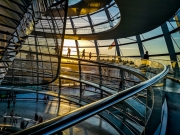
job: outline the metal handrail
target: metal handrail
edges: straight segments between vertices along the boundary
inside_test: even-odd
[[[22,131],[16,133],[13,135],[21,135],[28,134],[30,135],[41,134],[45,135],[54,134],[65,129],[74,125],[106,109],[126,99],[143,90],[152,85],[161,79],[168,73],[169,69],[169,68],[164,65],[164,69],[162,72],[150,79],[137,85],[126,90],[113,95],[106,98],[102,99],[98,101],[87,105],[74,111],[69,113],[62,117],[60,116],[46,122]]]

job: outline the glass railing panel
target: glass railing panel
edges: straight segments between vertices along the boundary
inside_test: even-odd
[[[82,72],[79,72],[79,68],[78,63],[79,65],[79,60],[74,58],[78,58],[77,55],[70,55],[70,58],[67,57],[67,52],[63,52],[63,55],[62,60],[63,68],[61,68],[61,72],[60,75],[62,78],[61,82],[62,82],[62,86],[66,84],[70,84],[76,82],[82,81],[86,81],[87,84],[91,83],[95,84],[99,85],[99,89],[101,89],[105,91],[108,89],[109,95],[112,93],[113,94],[118,92],[118,87],[119,89],[118,83],[120,79],[119,69],[124,70],[126,70],[124,74],[125,84],[125,92],[131,87],[136,85],[136,84],[146,80],[147,77],[149,79],[160,73],[164,70],[164,66],[161,64],[157,62],[152,61],[133,58],[117,57],[105,55],[101,55],[99,59],[95,58],[93,58],[90,62],[89,59],[88,52],[85,53],[86,57],[81,59],[80,58],[80,63],[86,65],[91,64],[91,66],[95,66],[96,67],[95,71],[99,69],[98,66],[101,65],[101,71],[103,71],[102,78],[100,78],[99,74],[97,74],[90,69],[92,68],[86,69],[82,68]],[[164,81],[158,79],[157,83],[151,88],[150,86],[147,91],[141,92],[135,95],[137,99],[138,97],[136,96],[144,94],[144,97],[146,102],[141,102],[133,97],[128,98],[134,101],[134,103],[130,102],[118,102],[123,105],[118,107],[123,110],[123,112],[127,115],[131,116],[134,120],[141,119],[141,123],[142,123],[149,119],[151,113],[151,109],[154,101],[153,98],[154,96],[152,90],[154,90],[154,88],[158,88],[163,86],[162,82]],[[46,87],[45,85],[43,88],[31,87],[25,89],[31,89],[37,91],[42,91],[42,88],[45,92],[46,91],[50,90],[50,86]],[[136,109],[138,106],[142,106],[147,109],[142,111],[144,112],[140,114],[139,115],[140,110]],[[48,64],[45,71],[46,75],[47,74],[51,72],[48,72],[48,66],[49,68]],[[70,66],[68,67],[67,65],[69,62]],[[105,68],[108,71],[108,72],[105,72]],[[162,98],[162,95],[157,98]],[[138,83],[132,82],[130,81],[135,81]],[[111,69],[110,66],[114,66]],[[112,71],[109,73],[109,69]],[[77,93],[78,96],[81,93]],[[125,104],[126,108],[123,108]],[[79,54],[82,55],[82,52]],[[135,104],[135,101],[136,101],[137,104]],[[55,93],[57,94],[57,90]],[[151,68],[148,70],[146,69]],[[120,93],[117,94],[121,94],[121,91]]]

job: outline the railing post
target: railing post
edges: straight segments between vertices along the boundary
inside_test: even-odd
[[[38,54],[37,41],[37,37],[36,36],[38,35],[34,35],[35,44],[36,52],[37,52],[36,55],[36,60],[37,72],[36,70],[37,74],[37,84],[39,84],[39,72],[38,74],[39,70],[39,67],[38,60],[39,62],[38,58]],[[36,101],[38,101],[38,92],[37,91],[39,90],[36,90]],[[35,26],[34,29],[35,31]]]
[[[167,74],[163,79],[163,102],[164,102],[166,95],[166,85],[167,81],[166,83],[167,79],[166,76],[167,78]],[[170,69],[170,65],[169,65],[166,67]]]
[[[93,24],[91,18],[89,14],[87,14],[87,16],[91,29],[92,33],[96,32],[95,31],[94,26],[93,28]],[[100,61],[99,53],[98,44],[97,40],[94,40],[94,42],[96,50],[97,57],[97,61]],[[101,88],[102,82],[102,75],[101,66],[102,65],[98,64],[99,73],[100,79],[99,85]],[[101,95],[100,93],[102,99],[103,97],[103,92],[101,89]]]
[[[125,84],[124,77],[124,71],[122,70],[120,70],[120,73],[122,85],[122,88],[124,91],[125,87],[124,82]]]
[[[58,106],[57,115],[58,115],[60,111],[60,107],[61,99],[60,97],[61,93],[61,84],[62,86],[61,82],[61,78],[59,77],[58,76],[59,80],[59,85],[58,98]]]
[[[127,108],[125,104],[125,102],[123,102],[123,123],[126,119],[126,108]]]
[[[76,49],[77,51],[77,56],[79,60],[80,58],[80,54],[78,45],[79,45],[77,40],[75,40]],[[74,23],[71,17],[69,17],[71,24],[71,25],[73,29],[73,34],[76,34],[76,29],[74,25]],[[82,73],[81,66],[81,61],[78,61],[79,71],[79,80],[81,80],[81,71]],[[80,96],[79,94],[80,98],[80,102],[82,98],[82,83],[80,83]]]

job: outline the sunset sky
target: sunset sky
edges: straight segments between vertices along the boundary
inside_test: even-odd
[[[143,42],[144,47],[149,51],[149,54],[159,54],[168,53],[168,51],[165,42],[164,37],[163,37],[145,42]],[[102,54],[115,55],[115,48],[114,46],[111,50],[107,50],[109,45],[113,44],[113,40],[98,40],[99,50],[101,55]],[[137,44],[132,44],[128,45],[120,46],[121,54],[123,56],[128,56],[139,55],[139,51],[138,46]],[[83,48],[78,48],[80,49],[81,53],[84,48],[88,46],[92,48],[85,48],[87,53],[88,52],[96,53],[94,42],[95,41],[91,41],[79,40],[79,46]],[[94,24],[101,22],[108,20],[104,11],[101,11],[101,12],[91,15],[91,18]],[[146,33],[141,34],[141,40],[146,39],[157,35],[162,34],[162,32],[161,27],[159,27],[155,29]],[[75,27],[84,26],[89,26],[88,20],[87,17],[81,17],[83,18],[73,19],[73,20]],[[177,33],[172,34],[173,42],[176,53],[180,51],[178,47],[179,45],[180,47],[180,39],[178,31]],[[119,44],[134,42],[136,41],[136,37],[134,35],[133,37],[123,38],[119,39]],[[75,42],[76,41],[72,40],[65,39],[64,46],[73,46],[71,49],[73,55],[73,51],[76,51],[75,46]],[[119,13],[119,9],[115,5],[109,9],[111,16],[113,16]],[[109,26],[109,24],[105,24],[94,27],[97,33],[100,29],[102,32],[103,28],[105,31]],[[177,27],[176,23],[175,22],[171,22],[171,24],[167,21],[168,27],[170,31]],[[85,31],[83,28],[80,32],[88,33],[91,32],[90,26]],[[66,27],[68,28],[72,28],[69,20],[67,20],[67,24]],[[161,59],[165,59],[169,60],[169,56],[167,57],[157,57]],[[72,34],[72,30],[67,30],[66,33],[68,34]],[[119,22],[114,22],[115,25]],[[68,52],[64,51],[64,54]],[[102,46],[107,46],[107,47],[101,47]],[[64,50],[68,49],[64,48]]]

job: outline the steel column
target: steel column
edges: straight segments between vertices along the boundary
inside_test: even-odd
[[[109,22],[110,27],[113,27],[114,25],[111,20],[111,18],[108,10],[107,7],[104,7],[104,10],[106,14],[107,18]],[[116,47],[116,51],[118,56],[121,56],[120,51],[118,44],[118,43],[117,39],[114,39],[114,40]]]
[[[37,53],[36,54],[36,59],[37,73],[37,84],[39,84],[39,72],[38,74],[39,70],[38,72],[39,67],[38,60],[39,62],[38,57],[38,51],[37,44],[38,46],[37,41],[37,35],[34,35],[35,44],[35,48]],[[38,101],[38,92],[37,91],[39,90],[36,90],[36,101]],[[34,29],[35,31],[35,26]]]
[[[104,10],[108,19],[110,27],[113,27],[114,26],[111,20],[111,18],[108,10],[107,7],[104,7]],[[121,58],[119,58],[121,56],[120,51],[119,44],[118,46],[118,41],[119,40],[115,39],[114,40],[116,46],[116,50],[118,57],[118,60],[121,61]],[[124,71],[120,70],[119,73],[120,71],[122,84],[122,89],[124,89]],[[119,83],[120,83],[120,82],[119,81]]]
[[[141,40],[140,35],[136,35],[136,37],[137,41],[140,54],[141,58],[144,58],[144,51],[143,46]]]
[[[60,97],[61,93],[61,86],[62,86],[61,82],[61,78],[59,76],[59,85],[58,98],[58,106],[57,115],[58,115],[60,111],[60,107],[61,99]]]
[[[125,83],[124,78],[124,71],[122,70],[120,70],[120,74],[122,83],[122,89],[124,90],[125,89],[124,84]]]
[[[60,77],[58,77],[59,79],[59,85],[58,98],[58,106],[57,114],[58,116],[60,110],[60,106],[61,98],[60,100],[61,90],[61,81]],[[55,45],[57,50],[56,50],[58,57],[60,53],[60,51],[61,47],[60,49],[59,47],[57,38],[54,38],[55,42]],[[51,18],[52,23],[54,32],[56,35],[56,31],[55,24],[53,18]]]
[[[167,46],[171,61],[177,61],[177,59],[174,47],[171,37],[169,32],[168,27],[166,23],[165,23],[161,26],[162,30],[162,31],[164,35],[165,41]]]
[[[98,44],[97,40],[94,40],[94,42],[96,50],[97,57],[97,61],[100,61],[99,53]],[[91,29],[93,34],[95,31],[95,30],[93,26],[92,20],[89,14],[87,14],[87,16]],[[102,82],[102,77],[101,66],[102,65],[98,64],[99,72],[100,80],[99,84],[101,88]],[[101,91],[101,98],[103,98],[103,91]]]
[[[116,47],[117,56],[121,56],[120,51],[118,44],[118,40],[116,39],[114,39],[114,40]],[[121,61],[121,58],[118,59]]]
[[[77,56],[80,60],[79,46],[78,42],[76,39],[75,42],[77,52]],[[71,17],[69,17],[71,24],[71,25],[73,29],[73,33],[76,34],[76,30],[74,24],[74,23]],[[81,81],[81,63],[82,62],[78,61],[79,71],[79,78]],[[80,96],[79,94],[80,98],[80,102],[82,98],[82,83],[80,83]]]

